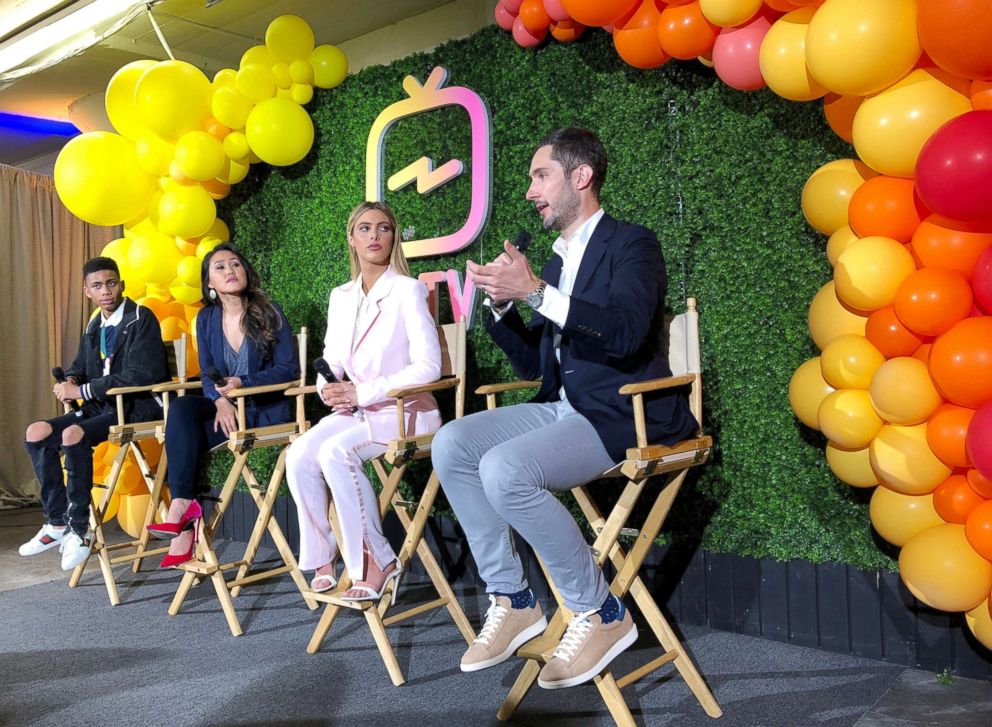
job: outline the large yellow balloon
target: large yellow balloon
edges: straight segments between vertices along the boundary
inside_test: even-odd
[[[817,418],[817,411],[824,398],[835,390],[822,376],[820,358],[811,358],[798,367],[790,381],[788,393],[790,405],[802,423],[814,429],[819,429]]]
[[[905,246],[892,239],[879,236],[869,236],[859,240],[846,249],[839,257],[834,272],[837,296],[845,304],[852,308],[863,311],[874,311],[892,304],[899,286],[916,268],[912,255]]]
[[[829,281],[817,293],[811,302],[808,314],[808,325],[815,344],[822,350],[832,341],[838,337],[847,334],[865,335],[867,317],[853,312],[843,305],[837,296],[834,281]]]
[[[804,101],[819,98],[827,93],[827,89],[816,80],[809,71],[806,64],[805,41],[810,20],[816,12],[816,8],[802,8],[788,13],[777,20],[768,31],[763,40],[759,52],[759,65],[762,76],[772,91],[785,98],[796,101]]]
[[[160,62],[146,71],[138,81],[135,91],[135,101],[142,123],[166,140],[176,140],[188,131],[202,128],[211,111],[211,83],[197,67],[183,61],[170,60]]]
[[[138,163],[142,170],[151,175],[160,177],[168,174],[170,165],[175,155],[175,145],[165,141],[149,130],[146,130],[135,139],[135,152]]]
[[[934,508],[932,494],[915,496],[902,494],[881,485],[873,492],[870,504],[870,516],[872,524],[879,535],[889,543],[901,547],[921,532],[945,523]]]
[[[120,507],[117,514],[119,526],[133,538],[141,538],[144,525],[144,520],[150,500],[150,494],[134,494],[122,495],[120,499]]]
[[[879,484],[878,477],[871,468],[868,447],[852,450],[843,449],[828,441],[826,448],[826,459],[831,470],[837,478],[849,485],[860,488],[868,488]]]
[[[153,229],[142,236],[132,238],[128,251],[128,265],[142,280],[148,283],[161,285],[167,283],[174,278],[177,265],[182,257],[175,245],[172,237]]]
[[[864,163],[850,159],[839,159],[824,165],[815,171],[809,178],[804,186],[802,194],[802,206],[803,212],[810,225],[825,235],[830,235],[848,224],[848,208],[852,195],[865,180],[876,175]]]
[[[314,48],[314,33],[310,26],[304,19],[294,15],[284,15],[276,18],[269,24],[265,36],[265,44],[275,60],[289,63],[297,59],[308,59]]]
[[[974,551],[968,543],[962,525],[948,523],[924,530],[906,543],[899,555],[900,571],[903,581],[914,596],[931,607],[950,612],[969,611],[984,604],[992,587],[992,564]]]
[[[861,159],[879,173],[913,179],[916,162],[924,144],[938,128],[948,121],[972,110],[968,82],[936,69],[917,69],[897,83],[863,102],[855,115],[853,125],[853,143]]]
[[[712,23],[721,27],[731,27],[743,24],[752,18],[762,7],[762,0],[699,0],[700,11]]]
[[[806,60],[810,71],[820,84],[837,93],[862,96],[884,89],[905,75],[917,61],[921,51],[916,24],[916,0],[827,0],[816,12],[810,23],[806,39]]]
[[[109,120],[115,129],[123,136],[135,142],[143,134],[149,133],[147,128],[140,118],[135,102],[135,89],[140,78],[148,69],[156,65],[156,60],[139,60],[127,64],[118,70],[109,81],[105,95],[105,106]]]
[[[163,193],[158,210],[160,231],[167,235],[188,238],[198,237],[208,232],[216,217],[216,205],[208,192],[198,185],[185,185],[173,184]],[[176,272],[173,267],[173,277]],[[174,243],[171,248],[176,249]]]
[[[832,266],[835,266],[841,253],[859,239],[848,224],[846,224],[830,235],[826,248],[826,252],[828,259]]]
[[[92,224],[107,226],[122,224],[136,218],[146,207],[155,187],[155,180],[138,166],[133,143],[114,133],[96,131],[85,133],[70,140],[60,152],[54,167],[54,179],[57,192],[64,205],[77,217]]]
[[[194,255],[183,257],[177,266],[176,277],[180,284],[198,288],[200,284],[200,278],[201,260]]]
[[[269,50],[265,45],[251,46],[242,56],[239,63],[239,69],[251,64],[258,64],[266,68],[270,68],[277,62]]]
[[[318,45],[311,54],[309,59],[314,71],[314,85],[320,88],[327,89],[335,87],[345,80],[348,70],[348,62],[344,53],[336,45]]]
[[[888,424],[882,427],[870,444],[870,455],[872,467],[885,486],[907,495],[923,495],[931,492],[951,474],[951,469],[934,455],[926,441],[926,424],[906,426]]]
[[[841,389],[826,396],[818,409],[817,418],[820,430],[836,445],[846,449],[860,449],[868,446],[884,424],[871,406],[867,391],[851,389]]]
[[[269,99],[257,105],[250,114],[246,126],[246,136],[252,151],[264,161],[275,166],[285,166],[294,164],[304,158],[312,146],[314,135],[313,123],[306,111],[293,102],[281,99]]]
[[[215,137],[205,131],[194,130],[185,134],[177,141],[175,159],[184,175],[192,180],[203,181],[213,179],[220,172],[225,160],[225,156],[222,142]]]
[[[823,349],[820,359],[822,372],[825,380],[834,388],[861,389],[868,389],[875,373],[885,361],[884,355],[862,335],[848,334],[836,338]]]
[[[211,103],[212,114],[216,119],[229,128],[234,129],[239,129],[243,127],[253,106],[254,102],[239,91],[236,85],[225,85],[214,90]]]
[[[894,424],[905,425],[913,425],[925,422],[942,401],[930,377],[927,365],[921,360],[910,357],[898,357],[887,361],[879,367],[872,378],[869,391],[873,405],[881,417]]]
[[[245,97],[255,104],[270,98],[274,95],[276,88],[276,81],[270,68],[257,64],[249,64],[244,66],[238,71],[237,80],[237,90]]]
[[[983,644],[986,648],[992,650],[992,616],[987,603],[982,603],[966,613],[966,624],[968,628],[979,642]]]

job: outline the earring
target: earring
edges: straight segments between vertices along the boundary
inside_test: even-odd
[[[215,289],[209,287],[209,291],[208,295],[211,300],[216,300],[217,298],[217,293]]]

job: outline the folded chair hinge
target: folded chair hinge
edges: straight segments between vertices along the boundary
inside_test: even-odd
[[[250,451],[254,448],[256,437],[255,433],[251,432],[246,432],[243,437],[242,441],[238,444],[237,449],[238,453],[242,453]]]
[[[416,510],[419,505],[419,502],[401,500],[397,500],[393,503],[395,507],[402,507],[407,510],[408,513],[412,515]]]
[[[122,431],[121,430],[119,437],[121,446],[125,446],[129,444],[133,441],[134,437],[134,429],[128,428]]]
[[[635,538],[640,534],[640,530],[633,528],[621,528],[619,535],[620,537],[624,537]],[[594,528],[595,532],[599,534],[603,531],[603,527],[602,526]]]

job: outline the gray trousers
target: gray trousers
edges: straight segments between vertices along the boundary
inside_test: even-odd
[[[436,434],[432,444],[432,462],[448,499],[465,532],[487,592],[514,593],[528,586],[511,534],[511,527],[521,534],[541,558],[569,608],[577,612],[599,609],[608,595],[608,587],[574,518],[552,493],[567,490],[595,479],[614,465],[592,425],[566,402],[522,404],[478,413],[445,424]]]

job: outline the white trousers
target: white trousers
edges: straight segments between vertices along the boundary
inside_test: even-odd
[[[363,463],[385,452],[387,444],[373,440],[367,423],[348,414],[330,414],[292,443],[287,454],[287,473],[288,485],[297,505],[300,533],[299,567],[304,570],[313,570],[329,563],[339,549],[329,524],[328,515],[330,496],[334,502],[344,541],[342,545],[344,561],[350,578],[354,581],[363,580],[363,543],[368,543],[369,553],[381,570],[396,559],[395,553],[383,534],[376,495],[364,472]]]

